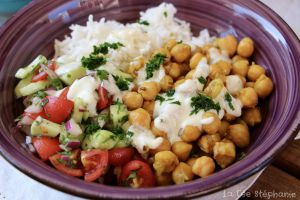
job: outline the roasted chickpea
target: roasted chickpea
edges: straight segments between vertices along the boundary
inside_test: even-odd
[[[139,93],[143,96],[144,99],[150,101],[150,100],[154,100],[158,93],[159,93],[160,89],[160,85],[156,82],[145,82],[139,87],[138,92]]]
[[[256,92],[253,88],[249,87],[246,87],[239,91],[238,95],[237,96],[240,101],[241,101],[244,106],[244,107],[248,108],[255,107],[257,105],[258,101],[258,97]]]
[[[230,125],[227,130],[228,133],[226,137],[227,138],[234,142],[238,147],[243,148],[248,146],[250,142],[250,137],[248,127],[242,124],[233,124],[235,125]]]
[[[246,82],[245,87],[250,87],[254,88],[254,86],[255,82]]]
[[[142,68],[144,64],[144,58],[142,57],[139,58],[131,62],[127,71],[128,73],[135,76],[135,71],[136,71]]]
[[[252,39],[248,37],[243,38],[241,41],[240,41],[238,45],[237,50],[238,55],[239,55],[246,58],[250,57],[253,54],[254,50],[254,43]]]
[[[215,47],[211,44],[205,44],[205,45],[201,47],[200,52],[204,55],[208,55],[209,51],[210,48]]]
[[[265,75],[264,74],[260,76],[256,81],[254,85],[254,89],[257,94],[260,98],[264,98],[266,97],[272,92],[273,88],[273,83],[271,79]]]
[[[152,155],[154,155],[159,152],[164,151],[170,151],[171,149],[171,145],[168,139],[164,138],[162,143],[155,149],[150,149],[149,153]]]
[[[143,99],[142,95],[136,92],[129,92],[125,94],[124,95],[122,99],[124,104],[126,105],[129,110],[132,110],[142,107],[143,103]]]
[[[174,79],[178,78],[181,74],[181,72],[179,64],[172,62],[174,63],[171,63],[166,66],[165,67],[166,71],[169,75],[170,76]]]
[[[192,167],[197,159],[198,158],[189,158],[186,163]]]
[[[184,63],[182,63],[179,65],[180,67],[181,76],[185,76],[191,69],[188,64]],[[177,80],[179,79],[178,77]]]
[[[235,55],[232,59],[232,63],[236,62],[240,60],[247,60],[239,55]]]
[[[177,43],[178,42],[174,39],[169,40],[165,45],[165,48],[169,50],[170,52],[171,50]]]
[[[258,65],[255,64],[251,65],[248,71],[247,76],[250,81],[255,81],[263,74],[265,74],[265,69],[259,65]]]
[[[218,164],[219,165],[223,168],[227,167],[229,165],[235,160],[236,154],[235,145],[230,140],[224,139],[221,141],[216,143],[213,149],[214,158]]]
[[[262,120],[261,114],[258,108],[256,106],[255,108],[251,108],[247,109],[244,110],[243,113],[242,117],[245,122],[250,126],[255,126],[255,125],[260,123]]]
[[[215,79],[211,81],[205,89],[204,92],[209,96],[212,98],[216,98],[220,93],[223,88],[224,88],[224,84],[222,80],[218,78],[219,79]]]
[[[193,69],[187,73],[185,77],[186,80],[191,79],[193,79],[193,76],[195,72],[195,69]]]
[[[165,57],[164,61],[165,63],[170,61],[171,57],[171,55],[168,49],[166,48],[161,48],[157,49],[156,51],[154,51],[153,55],[158,54],[158,53],[164,55]]]
[[[181,79],[177,81],[176,81],[173,86],[175,88],[181,84],[185,82],[185,79]]]
[[[181,184],[189,181],[193,179],[194,175],[192,171],[192,167],[187,164],[183,162],[180,162],[177,166],[172,173],[172,178],[175,184]]]
[[[229,127],[230,123],[226,120],[222,120],[221,122],[221,126],[219,130],[219,133],[222,139],[223,138],[226,136],[227,132],[227,128]]]
[[[180,77],[176,79],[176,81],[183,80],[185,80],[185,76],[180,76]]]
[[[223,119],[229,122],[231,122],[235,120],[236,118],[237,117],[233,115],[226,112],[225,113]]]
[[[187,125],[183,130],[183,131],[181,135],[181,139],[186,142],[191,142],[195,141],[200,137],[201,133],[200,129],[198,127],[190,125]]]
[[[182,43],[180,44],[176,44],[171,50],[171,55],[174,59],[176,62],[181,63],[188,59],[190,57],[191,53],[191,47],[189,45]]]
[[[217,133],[221,126],[221,121],[218,116],[218,115],[212,112],[205,112],[203,115],[203,119],[207,118],[211,118],[212,116],[213,120],[212,122],[208,124],[204,124],[202,127],[204,131],[208,134],[213,134]]]
[[[173,80],[171,76],[167,75],[165,75],[160,81],[160,86],[162,90],[162,91],[166,91],[172,88],[173,84]]]
[[[156,128],[154,124],[154,121],[152,121],[151,124],[151,130],[154,136],[155,135],[157,137],[162,137],[167,138],[167,133]]]
[[[218,61],[218,62],[211,65],[210,66],[210,72],[209,76],[211,79],[215,79],[219,76],[222,75],[227,76],[225,75],[229,75],[230,72],[232,67],[230,63],[220,60],[222,61]]]
[[[195,69],[198,64],[200,61],[204,56],[204,55],[198,52],[196,52],[191,58],[189,62],[189,65],[191,69]]]
[[[153,115],[153,113],[155,105],[155,101],[144,101],[143,105],[143,109],[144,109],[151,115]]]
[[[242,78],[238,75],[228,75],[230,76],[226,76],[226,87],[228,91],[230,94],[235,96],[244,86]]]
[[[247,75],[249,67],[249,63],[248,60],[240,60],[235,62],[234,61],[232,69],[232,73],[235,74],[245,77]]]
[[[187,160],[192,149],[192,145],[182,141],[178,141],[174,143],[173,142],[172,148],[172,152],[175,153],[180,161],[184,161]]]
[[[134,110],[129,113],[129,122],[134,125],[139,125],[144,127],[148,129],[150,128],[151,118],[149,113],[145,110],[141,108],[137,108],[139,109]]]
[[[201,136],[201,137],[198,142],[198,145],[202,151],[203,151],[210,154],[213,153],[213,148],[216,142],[218,142],[222,139],[221,138],[219,134],[214,134],[210,135],[205,135]]]
[[[179,163],[177,156],[172,152],[170,151],[162,151],[157,153],[156,153],[154,157],[154,161],[153,166],[157,174],[168,173],[172,172],[176,167]]]
[[[246,122],[240,118],[238,118],[235,120],[235,124],[239,124],[243,125],[248,128],[248,126]]]
[[[223,38],[219,38],[217,41],[217,46],[222,50],[226,50],[229,56],[233,56],[235,53],[237,49],[238,42],[235,36],[231,35],[227,35],[227,36]]]
[[[214,173],[215,169],[215,164],[212,158],[211,158],[207,156],[203,156],[198,158],[197,159],[193,165],[192,168],[193,173],[201,177],[206,177]]]
[[[161,174],[155,173],[156,181],[157,185],[162,186],[172,185],[173,184],[172,177],[172,173],[163,173]]]

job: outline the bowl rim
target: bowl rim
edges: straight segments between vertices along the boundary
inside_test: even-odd
[[[140,195],[144,192],[162,192],[159,190],[168,190],[168,188],[175,188],[179,186],[158,187],[149,189],[123,189],[124,194],[112,194],[112,196],[101,196],[93,194],[89,194],[83,190],[75,190],[70,186],[59,185],[59,182],[49,178],[49,176],[33,171],[28,164],[25,164],[24,156],[18,152],[20,157],[15,157],[11,150],[7,150],[5,146],[0,145],[0,152],[1,156],[17,169],[33,179],[58,190],[71,194],[91,198],[106,198],[110,199],[117,198],[121,199],[124,198],[133,198],[132,194],[138,191]],[[288,129],[290,133],[285,135],[280,140],[280,142],[269,149],[268,154],[264,155],[257,161],[258,165],[253,167],[251,170],[243,172],[240,176],[235,176],[228,180],[225,184],[213,186],[207,190],[199,192],[194,192],[188,195],[189,198],[201,195],[207,195],[220,190],[227,188],[244,180],[264,168],[292,141],[300,129],[300,110],[294,112],[293,121]],[[274,11],[261,1],[252,1],[248,4],[254,4],[262,10],[267,10],[271,16],[279,21],[279,26],[289,29],[288,32],[292,38],[298,42],[297,44],[293,43],[295,45],[300,53],[300,40],[288,24]],[[0,29],[0,39],[7,29],[25,13],[36,6],[44,2],[41,0],[34,0],[13,15]],[[179,195],[177,194],[172,196],[172,194],[168,196],[161,196],[162,198],[179,197],[186,194]],[[107,186],[107,188],[120,188],[118,187],[113,187]],[[19,151],[15,148],[14,146],[14,151]],[[194,184],[194,180],[190,183]],[[158,197],[149,197],[152,198],[159,198]],[[237,2],[239,0],[232,0]],[[191,185],[187,183],[186,186]],[[122,192],[122,189],[118,190]]]

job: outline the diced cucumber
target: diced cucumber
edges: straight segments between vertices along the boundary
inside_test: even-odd
[[[116,70],[114,73],[114,75],[116,75],[123,78],[124,79],[131,81],[133,80],[133,78],[130,74],[123,72],[119,70]]]
[[[26,96],[36,93],[36,92],[44,89],[49,85],[49,81],[45,80],[47,81],[41,81],[29,83],[28,85],[19,89],[19,95]]]
[[[115,148],[120,148],[127,147],[131,145],[131,140],[127,139],[121,139],[123,140],[119,140],[115,146]]]
[[[76,121],[74,122],[81,123],[84,113],[84,112],[86,108],[84,101],[83,101],[81,97],[80,99],[79,97],[74,100],[74,110],[73,108],[72,118]]]
[[[116,144],[117,144],[119,140],[117,136],[113,133],[109,131],[105,130],[98,130],[98,131],[93,134],[92,133],[91,140],[91,145],[93,148],[107,150],[114,148]]]
[[[41,64],[46,64],[47,62],[47,58],[42,55],[37,56],[28,66],[27,66],[23,68],[21,68],[16,72],[15,77],[21,79],[25,78],[31,73]]]
[[[82,144],[81,142],[81,146],[83,150],[93,149],[92,144],[92,137],[91,136],[93,135],[86,135],[84,138]]]
[[[60,134],[59,137],[59,139],[60,143],[65,144],[66,144],[70,141],[79,140],[77,141],[82,141],[84,137],[84,134],[81,134],[77,136],[71,134],[64,129],[63,129]]]
[[[89,115],[89,111],[85,111],[84,113],[83,111],[83,120],[86,121],[89,117],[90,113]]]
[[[31,126],[31,135],[34,136],[42,136],[55,137],[61,133],[63,129],[63,126],[59,124],[51,122],[51,121],[41,118],[43,117],[38,116],[33,122]]]
[[[128,115],[129,113],[126,106],[125,105],[121,103],[116,103],[118,104],[111,105],[110,108],[110,117],[114,126],[116,127],[120,126],[128,120]]]
[[[31,82],[32,76],[34,75],[30,74],[32,75],[29,75],[25,78],[19,81],[20,82],[16,85],[15,90],[15,94],[17,98],[19,98],[23,96],[20,91],[20,89],[30,84]]]
[[[64,65],[61,66],[55,71],[63,82],[67,85],[71,85],[76,79],[79,79],[85,76],[86,74],[86,69],[81,66],[77,63],[72,63]]]
[[[102,129],[107,122],[108,122],[109,118],[109,111],[110,110],[106,109],[102,111],[101,112],[97,117],[97,120],[98,124]]]

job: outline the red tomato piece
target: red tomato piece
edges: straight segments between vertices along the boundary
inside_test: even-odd
[[[108,92],[104,87],[100,86],[99,85],[98,91],[99,99],[97,104],[97,108],[100,110],[101,110],[109,106],[112,102],[112,97],[110,97],[108,96]]]
[[[48,74],[44,71],[42,71],[32,77],[32,82],[36,82],[38,81],[45,80],[48,76]],[[53,60],[48,66],[51,70],[55,70],[56,68],[56,64]]]
[[[72,154],[68,156],[58,153],[50,157],[49,159],[51,163],[57,170],[70,176],[79,177],[83,176],[83,171],[81,167],[80,160],[79,162],[80,150],[78,149],[73,151],[72,150]],[[64,159],[64,158],[68,158],[69,159]]]
[[[108,167],[108,151],[100,150],[94,149],[96,150],[92,150],[82,151],[81,154],[81,161],[83,165],[84,169],[84,180],[90,182],[94,181],[103,175],[104,175]]]
[[[133,148],[115,148],[109,151],[109,164],[113,165],[114,166],[120,166],[124,165],[129,162],[133,158],[134,154],[135,153]]]
[[[61,147],[60,149],[59,145],[60,144],[58,138],[40,137],[32,137],[32,143],[35,149],[42,160],[45,161],[49,159],[49,157],[55,154],[60,151],[61,151]]]
[[[139,160],[135,160],[128,162],[122,169],[122,171],[119,180],[119,184],[125,186],[133,187],[137,188],[144,187],[151,187],[155,186],[155,176],[153,172],[148,164]],[[132,180],[135,179],[135,181]]]
[[[69,86],[65,88],[60,95],[59,98],[63,99],[68,100],[67,97],[68,92],[70,87]]]

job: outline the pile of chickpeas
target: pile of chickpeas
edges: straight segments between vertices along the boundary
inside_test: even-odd
[[[260,110],[257,106],[258,100],[267,97],[273,89],[273,81],[267,76],[264,68],[254,62],[250,58],[254,51],[254,43],[252,39],[247,36],[238,42],[237,38],[232,35],[228,35],[225,37],[215,39],[213,43],[201,47],[197,47],[194,52],[189,45],[171,40],[166,43],[164,47],[157,50],[153,54],[160,53],[166,56],[164,67],[166,74],[160,82],[145,82],[123,96],[123,101],[130,111],[129,118],[129,125],[133,124],[142,126],[152,131],[153,135],[164,138],[163,142],[158,148],[149,150],[150,157],[149,162],[153,165],[158,185],[180,184],[192,180],[196,177],[205,177],[210,175],[215,172],[217,165],[224,169],[237,160],[237,150],[247,147],[250,142],[249,126],[252,127],[260,123],[262,119]],[[226,84],[226,78],[230,75],[234,75],[242,81],[242,87],[235,90],[234,97],[240,100],[243,105],[242,116],[238,118],[225,112],[224,118],[221,121],[216,114],[211,112],[206,112],[203,118],[213,117],[213,122],[209,124],[203,125],[202,130],[194,126],[189,125],[184,128],[181,135],[182,141],[175,142],[171,145],[167,138],[167,134],[154,126],[153,119],[153,113],[155,101],[155,97],[160,93],[176,87],[184,82],[185,80],[192,79],[196,67],[201,59],[205,57],[209,61],[210,58],[209,49],[213,47],[217,48],[220,52],[226,50],[232,62],[221,60],[214,64],[210,65],[210,71],[204,91],[210,97],[215,98]],[[130,65],[127,72],[136,77],[137,71],[143,67],[146,61],[142,58]]]

